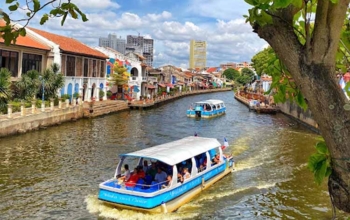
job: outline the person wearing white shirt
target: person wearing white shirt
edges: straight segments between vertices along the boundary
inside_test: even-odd
[[[131,175],[130,172],[128,164],[125,164],[124,167],[125,171],[123,175],[119,178],[120,181],[124,181],[124,182],[128,181]]]

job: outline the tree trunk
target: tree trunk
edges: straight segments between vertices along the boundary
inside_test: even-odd
[[[300,73],[313,73],[314,77],[315,78],[303,77],[297,79],[298,84],[304,83],[304,85],[309,85],[309,87],[304,86],[301,90],[305,97],[307,98],[309,107],[312,113],[314,118],[317,122],[322,135],[324,137],[332,158],[332,173],[329,179],[328,184],[330,195],[334,204],[337,208],[346,212],[350,213],[350,111],[346,111],[343,107],[347,104],[345,101],[345,97],[342,90],[340,89],[335,80],[328,76],[334,75],[334,71],[325,66],[319,65],[303,65],[300,69]]]
[[[335,56],[338,46],[340,30],[345,18],[345,14],[349,0],[339,0],[339,5],[331,4],[330,1],[318,1],[318,9],[316,19],[315,30],[309,45],[301,45],[293,29],[293,10],[288,8],[274,15],[273,20],[273,24],[262,26],[256,24],[252,27],[257,34],[269,43],[291,74],[296,84],[306,99],[315,120],[318,124],[321,133],[326,142],[332,158],[331,161],[332,173],[329,179],[328,185],[333,204],[339,209],[344,211],[350,213],[350,112],[344,106],[349,105],[343,92],[337,84],[335,76]]]

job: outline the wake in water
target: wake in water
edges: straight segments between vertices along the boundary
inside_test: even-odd
[[[118,208],[106,205],[101,201],[94,195],[88,195],[85,199],[89,213],[99,215],[97,216],[110,219],[127,220],[145,220],[164,219],[169,220],[188,219],[193,218],[199,215],[199,213],[184,213],[178,212],[162,214],[163,213],[157,214],[151,214],[134,211],[126,209],[118,209]]]

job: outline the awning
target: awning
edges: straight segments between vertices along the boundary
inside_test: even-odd
[[[153,85],[147,85],[147,88],[150,89],[155,89],[155,86]]]
[[[169,83],[167,83],[166,86],[170,88],[174,88],[174,85]]]
[[[162,84],[159,83],[158,86],[162,87],[166,87],[166,85]]]

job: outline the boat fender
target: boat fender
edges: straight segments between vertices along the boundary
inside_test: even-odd
[[[167,209],[166,205],[163,201],[161,205],[161,206],[163,213],[167,213],[168,212]]]
[[[202,178],[202,189],[206,188],[205,187],[205,181],[203,176]]]

